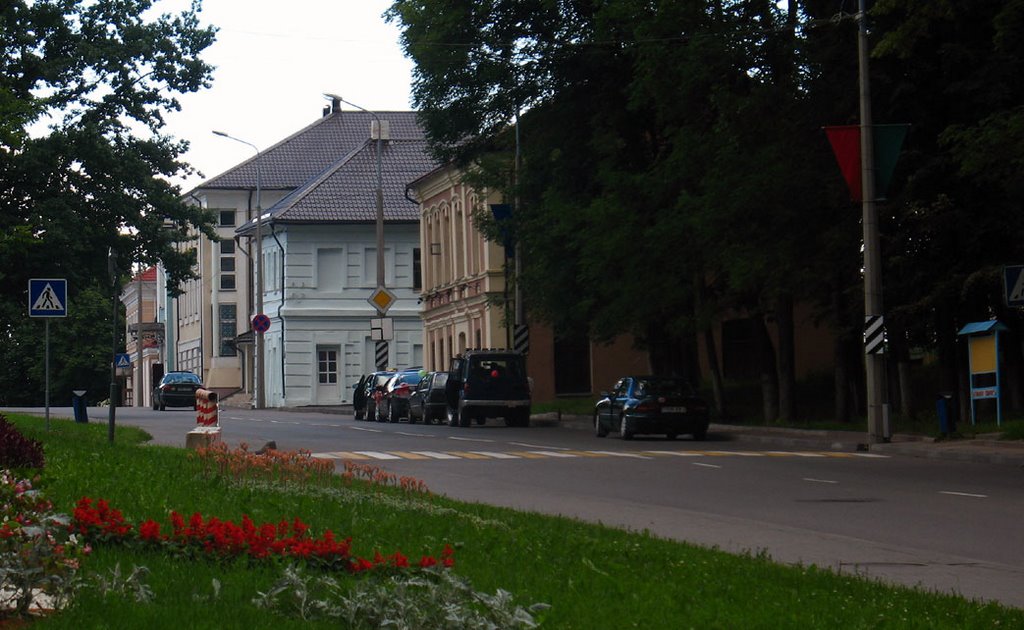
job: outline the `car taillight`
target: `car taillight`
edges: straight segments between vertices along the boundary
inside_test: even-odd
[[[636,411],[642,413],[649,413],[658,412],[660,409],[660,405],[653,403],[646,402],[640,404],[636,407]]]

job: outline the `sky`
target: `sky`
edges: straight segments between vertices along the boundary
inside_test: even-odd
[[[186,191],[255,155],[253,148],[213,134],[216,129],[265,149],[318,119],[328,101],[322,94],[330,92],[371,111],[411,110],[410,87],[413,65],[400,50],[398,24],[388,24],[382,16],[392,2],[384,0],[202,0],[201,24],[219,26],[217,41],[202,54],[205,61],[215,67],[211,88],[178,97],[183,109],[168,114],[166,132],[191,144],[184,159],[203,173],[174,181]],[[188,8],[190,0],[156,0],[153,11],[178,13]]]

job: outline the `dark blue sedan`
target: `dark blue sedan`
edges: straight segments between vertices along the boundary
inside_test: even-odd
[[[628,376],[619,379],[611,392],[602,392],[594,412],[594,429],[597,437],[605,437],[609,431],[617,431],[622,439],[628,440],[639,434],[664,434],[671,440],[682,434],[690,434],[697,440],[705,440],[709,425],[708,404],[695,394],[687,381],[679,378],[654,376]]]

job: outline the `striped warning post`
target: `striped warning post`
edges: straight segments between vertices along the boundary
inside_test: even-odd
[[[378,370],[384,370],[388,363],[388,341],[376,341],[375,348],[375,364]]]
[[[529,329],[528,325],[522,324],[517,324],[514,328],[513,350],[525,354],[529,354]]]
[[[197,425],[204,426],[219,426],[219,412],[218,397],[216,392],[204,389],[196,389],[196,419]]]
[[[885,350],[885,330],[883,317],[879,315],[869,315],[865,317],[864,336],[865,354],[884,354]]]

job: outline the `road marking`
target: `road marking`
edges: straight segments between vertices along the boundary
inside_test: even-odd
[[[538,450],[536,451],[530,451],[530,452],[549,457],[560,458],[574,458],[578,456],[570,453],[553,451],[543,450]]]
[[[433,435],[407,432],[397,431],[396,434],[400,435],[416,437],[428,437],[432,438],[436,436]]]
[[[458,457],[468,459],[491,459],[487,456],[472,452],[456,451],[452,451],[448,454]]]
[[[549,450],[571,450],[567,447],[563,447],[544,445],[539,445],[527,443],[513,442],[509,442],[509,444],[515,446],[519,446],[529,448],[533,448]]]
[[[627,453],[611,451],[591,451],[595,453],[616,457],[622,457],[642,459],[653,459],[643,455],[631,453]]]
[[[472,453],[476,454],[490,458],[497,459],[519,459],[519,457],[515,455],[508,453],[499,452],[477,451],[472,451]]]
[[[300,425],[301,423],[294,421],[285,421],[273,420],[269,420],[269,422],[276,424],[277,424]]]
[[[356,430],[368,432],[378,433],[382,433],[384,431],[377,429],[370,428],[355,426],[350,426],[349,428]]]
[[[413,452],[392,451],[391,453],[398,456],[403,459],[416,460],[425,460],[430,459],[428,456]]]
[[[812,482],[816,483],[833,484],[838,484],[839,482],[834,480],[830,480],[811,478],[803,478],[804,481]]]
[[[355,451],[355,453],[363,455],[373,459],[386,460],[393,460],[402,459],[400,456],[391,454],[390,453],[371,451]]]
[[[449,439],[454,440],[476,442],[493,443],[496,441],[492,439],[478,438],[469,438],[463,437],[449,436],[448,440]]]
[[[311,426],[324,427],[329,427],[338,428],[344,425],[336,424],[335,424],[313,423]]]
[[[618,457],[649,460],[664,457],[682,457],[686,458],[747,456],[796,457],[807,456],[805,452],[789,451],[774,451],[763,453],[736,452],[730,451],[685,451],[651,450],[634,452],[587,450],[553,450],[549,448],[507,452],[474,450],[468,451],[344,451],[316,453],[312,456],[323,459],[384,460],[406,460],[511,459],[554,459]],[[986,499],[987,495],[943,491],[944,494],[982,498]],[[813,478],[803,478],[809,482],[837,484],[837,481]],[[696,465],[711,467],[722,467],[713,464],[690,462]],[[492,442],[495,440],[479,440],[462,438],[468,441],[479,441]],[[829,453],[818,453],[817,456],[829,456]],[[382,432],[375,429],[360,429],[375,432]]]
[[[959,496],[974,498],[988,498],[988,495],[971,493],[960,492],[954,491],[939,491],[940,494]]]
[[[540,455],[530,451],[513,451],[509,453],[523,458],[530,459],[543,459],[547,458],[543,455]]]
[[[693,465],[696,466],[712,468],[720,469],[722,466],[714,464],[711,464],[699,462],[692,462]]]
[[[441,452],[429,451],[415,451],[415,453],[421,455],[434,459],[445,460],[460,459],[459,457],[451,454]]]

